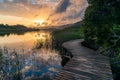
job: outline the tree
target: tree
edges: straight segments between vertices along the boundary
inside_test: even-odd
[[[119,17],[120,17],[118,14],[120,13],[118,9],[118,7],[119,5],[118,2],[120,0],[88,0],[88,1],[90,5],[87,9],[86,12],[84,20],[85,29],[84,27],[85,42],[89,45],[94,45],[93,49],[94,48],[96,47],[96,44],[98,49],[100,46],[105,47],[109,46],[113,43],[111,42],[113,31],[113,26],[115,23],[119,23],[120,20],[116,20],[116,19],[120,19]],[[117,4],[117,5],[114,4]]]
[[[109,56],[110,57],[112,57],[111,64],[111,66],[114,78],[116,80],[120,79],[120,49],[120,0],[88,0],[88,1],[90,5],[87,9],[86,12],[84,20],[84,32],[85,38],[84,36],[85,42],[88,46],[89,44],[89,47],[93,48],[97,48],[97,50],[100,46],[101,47],[103,48],[102,52],[103,52]]]

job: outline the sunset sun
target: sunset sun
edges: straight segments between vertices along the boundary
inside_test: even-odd
[[[45,21],[45,20],[33,20],[34,25],[37,26],[45,26],[43,25]]]
[[[34,26],[38,26],[43,27],[49,26],[50,22],[51,21],[48,21],[40,19],[41,20],[33,20],[33,22]]]
[[[39,23],[41,26],[44,21],[45,20],[33,20],[35,23]]]

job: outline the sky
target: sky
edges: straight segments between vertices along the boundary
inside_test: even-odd
[[[73,24],[74,23],[82,20],[84,16],[85,11],[88,6],[87,0],[0,0],[0,24],[7,24],[11,25],[20,24],[28,26],[57,26],[69,24]]]

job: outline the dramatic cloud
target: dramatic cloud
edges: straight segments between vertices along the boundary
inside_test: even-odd
[[[3,16],[13,16],[14,19],[14,16],[17,17],[23,18],[29,20],[42,20],[47,21],[42,24],[49,25],[60,25],[71,24],[81,20],[83,18],[84,14],[85,11],[87,6],[88,6],[87,0],[0,0],[0,15]],[[0,18],[0,23],[5,22],[4,20]],[[8,20],[11,20],[10,17]],[[7,22],[9,21],[5,21]]]
[[[56,10],[56,13],[58,13],[66,11],[66,10],[70,3],[69,4],[69,0],[62,0],[60,4],[58,6]]]
[[[82,20],[84,16],[85,11],[88,5],[86,0],[69,0],[69,5],[65,6],[65,11],[64,9],[59,12],[60,11],[56,12],[56,11],[49,16],[48,20],[53,21],[51,22],[57,25],[59,24],[60,25],[68,24],[71,23],[71,24]],[[64,2],[59,3],[61,4]],[[60,8],[60,5],[56,5],[59,6]],[[58,9],[58,8],[59,7],[55,8]]]

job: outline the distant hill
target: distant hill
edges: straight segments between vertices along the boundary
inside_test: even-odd
[[[78,21],[78,22],[71,24],[62,25],[58,26],[50,26],[38,27],[39,30],[53,30],[51,31],[59,30],[70,27],[77,27],[81,25],[82,23],[82,21]]]
[[[62,29],[70,27],[77,27],[81,25],[82,23],[82,21],[78,21],[80,22],[77,22],[73,24],[68,24],[60,26],[59,26],[55,29]]]
[[[36,30],[38,29],[30,28],[29,28],[23,25],[8,25],[0,24],[0,30],[4,31],[8,30],[6,31],[11,30],[18,30],[16,31],[21,30]]]
[[[5,36],[5,35],[9,36],[10,34],[14,34],[21,35],[27,32],[38,31],[41,29],[33,28],[29,28],[25,26],[21,25],[8,25],[0,24],[0,36]]]

